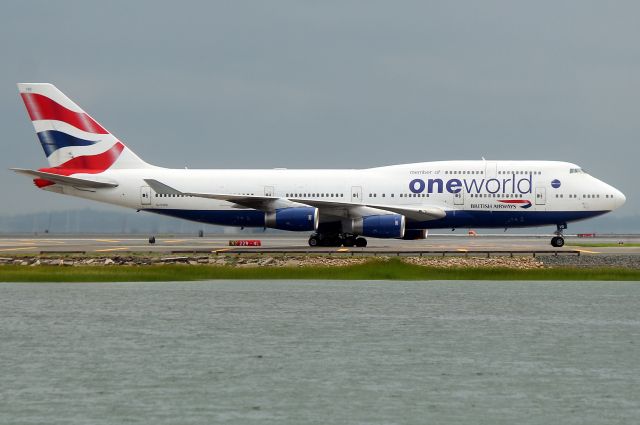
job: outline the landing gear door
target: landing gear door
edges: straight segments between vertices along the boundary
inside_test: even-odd
[[[546,189],[543,187],[537,187],[535,191],[535,204],[538,205],[545,205],[546,203]]]
[[[141,205],[151,205],[151,191],[149,186],[142,186],[140,189],[140,201]]]
[[[274,195],[274,187],[272,186],[265,186],[264,189],[264,196],[269,197],[275,196]]]
[[[351,202],[354,203],[362,203],[362,187],[360,186],[355,186],[351,188]]]

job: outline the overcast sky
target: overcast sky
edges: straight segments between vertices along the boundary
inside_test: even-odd
[[[38,191],[28,179],[6,170],[10,167],[43,167],[46,160],[16,90],[15,82],[52,82],[148,162],[168,167],[215,168],[349,168],[446,159],[524,159],[563,160],[578,163],[594,175],[625,192],[628,203],[614,215],[624,216],[640,214],[637,162],[640,155],[640,1],[481,1],[457,2],[344,1],[276,1],[174,2],[5,1],[0,8],[0,113],[3,132],[0,165],[3,214],[85,207],[91,202]]]

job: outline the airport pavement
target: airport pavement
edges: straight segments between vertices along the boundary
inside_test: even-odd
[[[156,237],[156,244],[150,244],[147,238],[141,236],[135,237],[118,235],[84,236],[56,236],[48,235],[35,237],[13,236],[0,236],[0,255],[12,255],[42,253],[82,252],[99,254],[136,253],[173,253],[183,251],[213,252],[230,250],[257,253],[275,250],[295,252],[315,252],[307,245],[307,235],[221,235],[202,237],[180,236]],[[559,249],[550,247],[550,236],[511,235],[507,236],[494,235],[478,236],[456,235],[433,235],[424,240],[409,241],[368,238],[369,246],[365,248],[321,248],[314,250],[320,252],[353,253],[366,253],[393,252],[404,253],[422,251],[441,251],[466,253],[475,251],[527,253],[537,252],[547,253],[555,251],[567,253],[578,250],[580,254],[635,255],[640,254],[640,246],[633,246],[629,244],[640,244],[640,237],[628,236],[623,237],[581,238],[566,236],[566,246]],[[262,242],[260,247],[229,247],[229,240],[258,239]],[[584,247],[573,244],[614,244],[615,246]]]

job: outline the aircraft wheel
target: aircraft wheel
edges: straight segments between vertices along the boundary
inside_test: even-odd
[[[367,241],[365,238],[359,237],[357,239],[356,237],[355,243],[356,247],[361,247],[363,248],[367,246]]]
[[[553,237],[551,241],[551,245],[554,247],[563,247],[565,242],[563,238],[558,236],[554,237]]]
[[[309,246],[314,247],[318,246],[320,241],[319,242],[319,238],[315,235],[311,235],[313,236],[310,236],[308,242]]]
[[[344,238],[343,245],[346,247],[351,247],[355,246],[356,242],[356,238],[352,236],[347,236],[349,237]]]
[[[156,240],[155,236],[150,236],[148,240],[149,244],[155,244]]]

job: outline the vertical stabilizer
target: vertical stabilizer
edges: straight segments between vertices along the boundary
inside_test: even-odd
[[[99,173],[108,169],[148,168],[152,167],[141,159],[81,108],[53,85],[46,83],[19,83],[18,88],[50,166],[54,168],[89,173]]]

